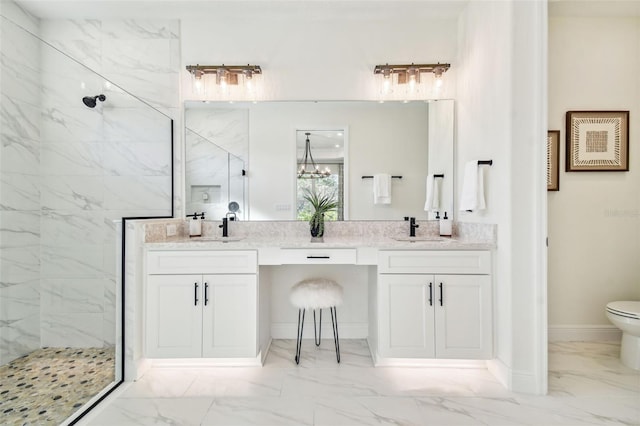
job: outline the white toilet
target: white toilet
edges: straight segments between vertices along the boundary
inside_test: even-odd
[[[640,301],[615,301],[607,304],[606,311],[607,318],[617,327],[623,332],[621,346],[621,361],[624,365],[633,369],[640,370]]]

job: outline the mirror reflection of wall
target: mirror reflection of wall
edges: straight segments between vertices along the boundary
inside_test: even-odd
[[[244,160],[248,174],[244,179],[245,201],[241,206],[247,220],[295,220],[297,216],[297,172],[296,131],[346,129],[348,136],[348,148],[344,154],[344,218],[352,220],[400,220],[405,216],[413,216],[419,219],[433,218],[425,210],[426,177],[433,173],[444,173],[445,177],[441,182],[442,211],[453,212],[453,100],[440,100],[436,102],[417,101],[413,102],[331,101],[324,102],[304,101],[282,101],[251,103],[197,102],[199,108],[192,108],[192,101],[186,104],[185,119],[188,127],[193,128],[194,116],[208,116],[207,122],[217,121],[216,130],[209,133],[218,140],[231,140],[245,143],[244,154],[236,155]],[[403,179],[392,179],[392,198],[390,205],[373,204],[373,180],[361,178],[378,173],[400,175]],[[223,125],[217,114],[228,117]],[[190,181],[188,169],[185,181]]]
[[[248,113],[247,109],[225,108],[219,106],[215,108],[203,108],[204,103],[195,103],[185,112],[186,121],[185,144],[185,213],[204,212],[206,218],[218,220],[223,217],[230,216],[241,221],[247,217],[245,180],[244,175],[245,165],[248,154]],[[229,207],[238,205],[235,212]]]
[[[317,194],[322,197],[328,197],[338,203],[336,209],[325,214],[325,221],[345,220],[344,200],[345,196],[345,129],[325,130],[319,130],[305,129],[296,131],[296,159],[297,163],[296,186],[296,219],[308,221],[314,213],[313,208],[304,195],[310,193]]]

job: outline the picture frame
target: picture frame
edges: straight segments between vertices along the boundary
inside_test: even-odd
[[[547,191],[559,191],[559,186],[560,142],[560,130],[549,130],[547,137]]]
[[[629,171],[629,111],[567,111],[566,116],[566,171]]]

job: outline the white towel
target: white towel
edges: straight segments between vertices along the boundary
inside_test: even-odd
[[[435,211],[439,210],[440,192],[440,182],[441,178],[435,178],[434,175],[428,175],[426,181],[426,200],[424,208],[425,211]]]
[[[391,204],[391,176],[388,174],[375,174],[373,177],[373,190],[374,204]]]
[[[460,201],[460,210],[467,211],[484,210],[486,207],[484,195],[484,183],[483,168],[478,166],[478,160],[466,162],[465,167],[464,177]]]

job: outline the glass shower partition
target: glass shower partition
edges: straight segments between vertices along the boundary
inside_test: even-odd
[[[121,382],[123,371],[121,253],[121,218],[126,217],[169,217],[173,215],[172,119],[66,55],[2,16],[1,61],[0,228],[0,371],[5,391],[1,395],[4,423],[58,424],[71,416],[76,416]],[[8,378],[27,381],[31,386],[10,387]],[[29,394],[39,396],[42,401],[29,399]]]
[[[204,212],[207,219],[218,220],[234,213],[237,220],[242,220],[246,217],[245,196],[245,168],[244,161],[217,145],[209,139],[188,128],[185,134],[185,204],[187,213]]]

